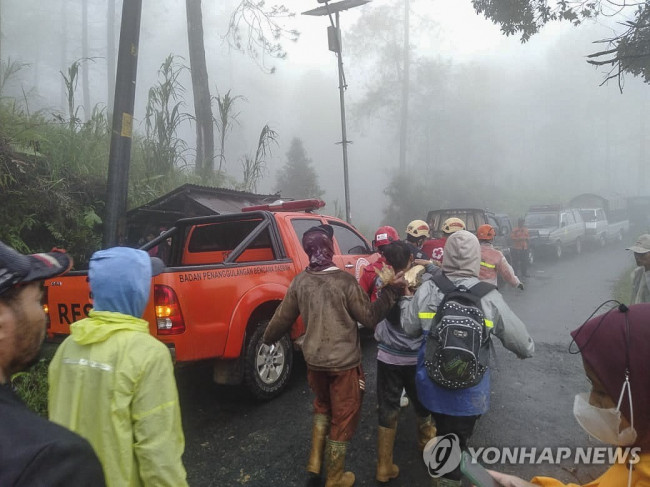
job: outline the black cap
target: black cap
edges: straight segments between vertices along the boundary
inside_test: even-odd
[[[63,251],[55,249],[52,252],[27,255],[23,255],[0,241],[0,295],[12,287],[18,284],[42,280],[62,274],[68,271],[72,266],[72,259],[68,254]]]

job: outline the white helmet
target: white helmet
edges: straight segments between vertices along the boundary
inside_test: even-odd
[[[407,234],[412,236],[416,238],[425,237],[429,237],[429,233],[430,229],[428,224],[422,220],[412,220],[408,225],[406,231]]]

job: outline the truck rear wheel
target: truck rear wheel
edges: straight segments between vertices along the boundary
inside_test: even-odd
[[[244,383],[253,396],[258,399],[267,400],[277,396],[283,391],[291,374],[293,362],[293,352],[290,339],[288,334],[270,346],[262,342],[264,332],[268,324],[268,319],[257,324],[247,341],[245,355]]]

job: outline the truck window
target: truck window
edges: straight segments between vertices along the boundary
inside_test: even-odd
[[[529,228],[539,228],[558,227],[558,213],[552,212],[533,212],[535,213],[530,213],[525,216],[525,226]]]
[[[349,228],[335,222],[329,221],[328,223],[334,228],[334,235],[337,241],[343,255],[349,255],[370,254],[371,252],[366,243],[363,239]]]
[[[187,248],[187,252],[184,258],[184,264],[196,265],[223,262],[227,257],[260,223],[260,219],[239,221],[211,223],[195,227],[191,233]],[[248,262],[274,260],[275,256],[268,228],[265,228],[234,262]]]
[[[564,215],[565,220],[568,225],[571,225],[576,223],[576,220],[574,216],[572,211],[567,211]]]
[[[580,210],[580,215],[581,213],[582,219],[586,222],[592,222],[597,221],[596,211],[594,210]]]
[[[302,219],[296,218],[298,219],[291,219],[291,223],[293,227],[299,242],[302,242],[302,238],[304,234],[309,228],[320,225],[321,221],[313,219]]]

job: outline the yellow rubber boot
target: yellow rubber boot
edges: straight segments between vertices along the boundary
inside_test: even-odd
[[[325,487],[353,487],[355,480],[355,475],[351,472],[344,472],[346,452],[348,443],[330,440],[328,438],[327,443],[327,477]]]
[[[428,441],[436,436],[437,430],[430,416],[424,417],[416,417],[417,428],[418,438],[418,450],[423,451]]]
[[[311,444],[311,450],[306,470],[311,473],[318,475],[320,474],[324,453],[325,443],[326,437],[329,431],[330,423],[330,416],[317,413],[313,415],[312,437]]]
[[[387,482],[392,479],[396,478],[399,474],[399,467],[393,463],[393,455],[394,443],[396,432],[396,428],[387,428],[380,426],[378,427],[377,442],[377,460],[376,480],[380,482]]]

